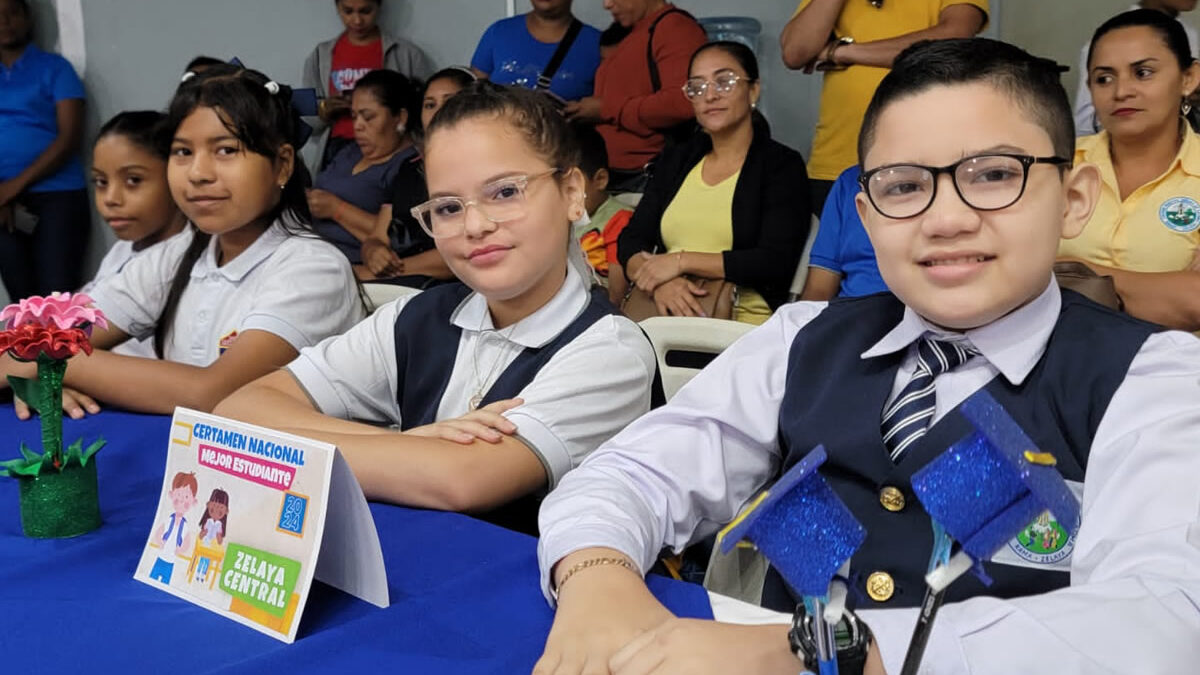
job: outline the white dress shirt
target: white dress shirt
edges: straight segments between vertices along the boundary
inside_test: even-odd
[[[1070,564],[1071,586],[1050,593],[1007,600],[982,597],[943,606],[931,636],[921,672],[940,673],[1172,673],[1193,672],[1200,660],[1200,384],[1200,339],[1174,330],[1151,335],[1134,358],[1096,431],[1085,476],[1081,524]],[[561,557],[585,547],[606,546],[625,552],[646,571],[663,545],[677,550],[725,525],[777,471],[781,461],[777,432],[790,346],[796,333],[824,309],[824,303],[792,303],[727,350],[678,393],[668,405],[643,417],[593,454],[548,497],[541,510],[539,553],[544,591],[548,588],[548,571]],[[1062,305],[1058,288],[1052,282],[1036,300],[990,324],[963,334],[982,354],[936,380],[936,420],[997,376],[1021,383],[1043,354]],[[916,609],[861,610],[860,614],[875,632],[888,672],[898,673],[915,623]],[[916,366],[914,340],[927,333],[953,338],[907,309],[901,323],[860,358],[909,350],[892,388],[894,397]]]
[[[299,350],[351,328],[365,313],[348,260],[332,245],[314,235],[290,236],[277,221],[234,259],[218,267],[218,242],[215,236],[192,269],[187,287],[182,293],[164,349],[164,359],[204,367],[210,365],[242,332],[259,329],[273,334]],[[170,285],[192,238],[175,237],[128,262],[120,273],[102,280],[89,293],[109,321],[135,339],[151,338],[166,302]]]
[[[134,241],[119,240],[112,245],[102,260],[94,277],[81,288],[81,292],[90,295],[95,287],[102,281],[119,274],[130,261],[137,257],[166,244],[170,240],[176,238],[185,239],[189,245],[194,231],[190,225],[171,237],[138,251],[134,249]],[[142,340],[132,338],[110,350],[116,354],[146,358],[156,358],[152,336]]]
[[[518,395],[525,403],[504,413],[517,427],[517,436],[537,455],[546,468],[550,488],[602,443],[649,409],[651,386],[656,367],[654,349],[635,323],[622,316],[604,316],[556,353]],[[288,368],[323,413],[336,417],[399,424],[402,416],[396,393],[399,376],[394,344],[395,322],[410,296],[385,305],[349,332],[304,350]],[[564,283],[549,302],[514,325],[496,331],[484,296],[472,292],[454,311],[449,321],[462,330],[452,372],[437,411],[437,420],[459,417],[469,412],[472,396],[485,394],[515,358],[527,347],[538,348],[552,341],[584,311],[591,297],[577,271],[570,265]]]

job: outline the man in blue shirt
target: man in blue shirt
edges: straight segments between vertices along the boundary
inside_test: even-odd
[[[858,182],[860,168],[856,165],[844,171],[836,180],[824,205],[816,238],[810,253],[808,274],[800,299],[818,301],[829,300],[837,296],[852,297],[872,294],[889,290],[878,271],[874,250],[855,207],[855,197],[860,190]]]
[[[471,67],[480,76],[501,84],[535,88],[540,77],[575,19],[571,12],[572,0],[531,0],[532,12],[494,22],[484,33],[471,60]],[[551,76],[550,92],[567,102],[592,95],[595,72],[600,62],[599,42],[601,33],[591,26],[582,25],[561,64]]]
[[[84,87],[70,64],[58,54],[47,54],[31,43],[32,25],[27,0],[0,0],[0,274],[12,299],[78,289],[83,280],[82,263],[90,228],[88,199],[78,150],[82,134]],[[16,228],[16,207],[20,205],[37,219],[32,234]]]

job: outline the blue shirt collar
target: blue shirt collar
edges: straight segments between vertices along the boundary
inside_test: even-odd
[[[31,41],[26,46],[19,57],[14,62],[11,67],[6,66],[0,62],[0,71],[14,71],[27,60],[43,53],[41,49]]]

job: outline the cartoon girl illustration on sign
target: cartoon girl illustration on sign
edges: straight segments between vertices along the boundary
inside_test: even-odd
[[[229,504],[229,496],[227,492],[219,488],[213,490],[207,505],[205,513],[199,524],[202,549],[215,549],[219,551],[224,542],[227,531],[227,523]],[[196,580],[202,583],[206,580],[207,575],[212,558],[206,551],[202,557],[198,551],[198,560],[196,572]]]
[[[198,484],[194,473],[178,472],[173,479],[169,496],[172,506],[172,513],[162,521],[152,537],[150,544],[159,549],[157,557],[149,575],[149,579],[156,579],[166,585],[170,585],[176,556],[185,555],[192,548],[193,538],[185,532],[186,514],[196,503],[196,496],[198,492]]]

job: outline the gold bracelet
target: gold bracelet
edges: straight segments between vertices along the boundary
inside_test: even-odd
[[[640,573],[636,566],[629,560],[623,557],[605,557],[591,558],[577,563],[567,570],[559,581],[552,590],[552,596],[557,600],[562,588],[566,585],[567,581],[577,573],[588,568],[604,565],[617,565],[627,569],[639,575]]]

